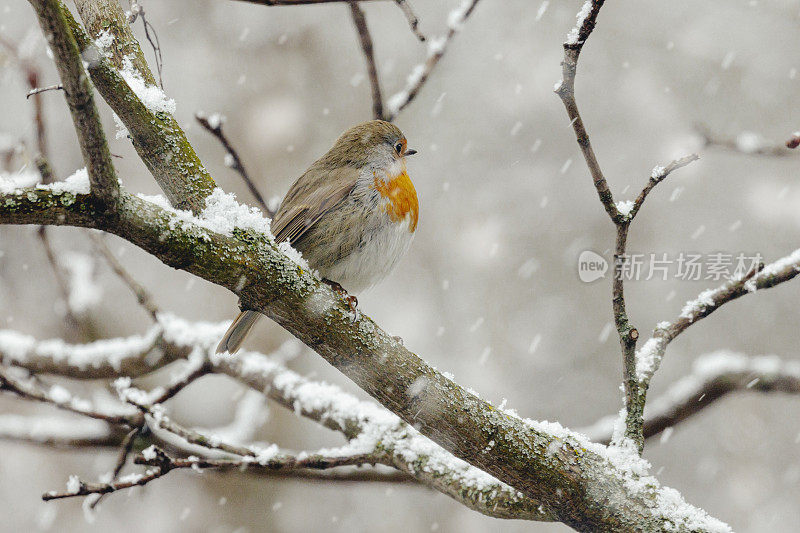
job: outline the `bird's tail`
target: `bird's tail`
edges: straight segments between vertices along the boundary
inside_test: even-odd
[[[234,353],[238,350],[249,332],[261,315],[255,311],[246,310],[241,312],[236,318],[223,337],[217,347],[216,352],[221,353],[225,352]]]

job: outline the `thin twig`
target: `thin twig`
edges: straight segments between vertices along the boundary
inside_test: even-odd
[[[136,438],[142,430],[142,427],[136,427],[127,433],[122,441],[116,463],[111,476],[111,481],[114,482],[118,479],[120,473],[124,467],[131,452]],[[102,499],[104,495],[100,494],[98,498],[91,502],[88,506],[92,509],[95,509]]]
[[[223,119],[218,115],[214,115],[210,118],[199,112],[195,114],[196,120],[210,133],[216,137],[226,150],[226,164],[237,172],[248,187],[251,193],[262,208],[268,218],[273,218],[275,213],[271,210],[243,165],[242,161],[237,152],[232,145],[223,131]]]
[[[275,453],[273,457],[259,461],[200,458],[196,457],[180,458],[168,458],[169,464],[169,469],[222,469],[286,470],[306,468],[321,470],[346,466],[354,466],[386,464],[380,453],[360,453],[345,455],[326,455],[319,453],[305,453],[299,455],[284,453]],[[151,466],[161,466],[162,458],[158,457],[147,459],[140,454],[133,459],[136,464]]]
[[[702,124],[695,124],[695,130],[701,138],[705,147],[716,147],[747,155],[755,155],[771,157],[781,157],[794,155],[790,145],[792,139],[783,144],[767,140],[757,133],[748,131],[744,131],[735,137],[727,137],[718,134],[712,131],[706,126]]]
[[[145,32],[145,36],[153,50],[159,81],[159,87],[164,90],[162,74],[163,68],[163,59],[159,39],[156,30],[146,18],[145,10],[137,0],[129,0],[130,8],[127,23],[133,25],[137,18],[141,18]]]
[[[648,182],[634,202],[634,204],[627,216],[628,220],[633,220],[641,208],[646,198],[653,188],[665,179],[670,173],[691,163],[699,159],[698,154],[691,154],[682,158],[671,161],[666,167],[657,167],[653,169],[651,176]]]
[[[418,39],[423,42],[427,39],[418,28],[419,20],[407,0],[393,0],[403,12],[409,24],[411,30]]]
[[[49,392],[42,390],[33,379],[19,379],[12,377],[6,368],[0,366],[0,390],[5,390],[23,398],[53,405],[65,410],[88,417],[106,421],[110,424],[116,425],[139,426],[141,416],[104,412],[91,406],[91,403],[74,397],[63,388],[52,388]]]
[[[40,94],[47,91],[60,90],[64,89],[61,84],[56,84],[51,86],[41,87],[37,87],[30,89],[26,95],[26,100],[32,96]]]
[[[143,474],[132,474],[117,482],[105,483],[89,483],[77,481],[78,486],[64,492],[49,491],[41,496],[45,501],[98,494],[106,494],[128,488],[144,485],[165,475],[174,469],[209,469],[228,470],[232,469],[249,470],[257,472],[291,471],[304,469],[319,470],[352,466],[383,464],[380,454],[358,454],[329,456],[317,453],[298,455],[286,453],[275,453],[271,457],[260,460],[221,460],[192,457],[186,458],[173,458],[157,447],[153,446],[141,454],[137,455],[134,459],[135,464],[153,466]]]
[[[424,64],[416,67],[410,76],[405,88],[388,99],[387,104],[387,120],[391,121],[395,119],[402,110],[410,104],[417,95],[443,56],[449,44],[462,27],[467,18],[471,15],[479,0],[472,0],[467,4],[463,4],[449,15],[449,30],[445,36],[439,39],[432,39],[428,44],[428,55]]]
[[[578,59],[584,45],[594,28],[600,9],[604,5],[604,0],[593,0],[590,11],[583,20],[579,20],[577,25],[570,33],[567,40],[563,45],[564,51],[564,58],[562,62],[562,79],[555,85],[555,91],[561,99],[565,107],[577,140],[591,175],[600,200],[612,221],[617,222],[623,217],[615,205],[612,193],[601,169],[580,114],[575,97],[575,79]]]
[[[92,232],[87,232],[94,244],[96,249],[104,258],[109,266],[114,272],[129,288],[136,297],[139,304],[150,314],[154,321],[157,321],[157,317],[159,309],[155,303],[151,294],[139,283],[132,277],[110,250],[103,237]]]
[[[79,334],[83,341],[90,341],[96,339],[96,328],[90,318],[76,315],[73,311],[69,303],[70,297],[70,286],[62,267],[59,263],[52,246],[49,237],[49,231],[47,227],[43,225],[38,228],[37,233],[44,250],[59,289],[64,306],[65,312],[65,317],[69,326]]]
[[[172,398],[185,388],[196,380],[210,373],[212,368],[207,359],[205,359],[199,364],[193,363],[190,359],[189,366],[179,378],[152,401],[153,405],[161,404]]]
[[[366,62],[367,70],[371,88],[373,107],[373,116],[377,119],[384,119],[383,103],[377,69],[375,62],[372,39],[366,21],[364,14],[357,1],[354,0],[349,2],[350,11],[355,26],[358,33],[361,46]],[[403,0],[402,5],[406,5]]]

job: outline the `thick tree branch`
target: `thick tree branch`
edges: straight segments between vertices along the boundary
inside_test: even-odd
[[[62,5],[61,11],[67,19],[80,49],[92,57],[87,66],[94,85],[125,126],[135,149],[173,206],[199,213],[205,207],[205,199],[215,187],[215,183],[203,165],[171,112],[174,108],[174,101],[169,100],[156,85],[152,74],[147,67],[139,45],[133,36],[118,2],[109,0],[76,0],[76,6],[90,32],[103,46],[100,50]],[[110,40],[111,46],[104,46]]]
[[[656,479],[630,470],[630,459],[620,463],[604,449],[566,431],[552,433],[549,426],[530,424],[494,408],[440,374],[363,315],[354,322],[349,307],[338,295],[283,255],[268,236],[249,231],[236,230],[237,239],[210,230],[208,221],[166,210],[150,202],[123,193],[118,216],[112,219],[93,210],[85,195],[25,189],[0,197],[0,223],[39,223],[70,224],[103,229],[127,239],[167,263],[232,290],[242,298],[245,308],[259,309],[314,349],[385,406],[459,458],[487,472],[541,503],[545,512],[579,530],[609,529],[627,531],[673,524],[678,531],[688,530],[688,516],[663,506],[666,500]],[[225,204],[227,210],[234,219],[241,211]],[[696,517],[697,510],[685,504],[682,509]],[[646,483],[632,483],[636,479],[647,479]],[[717,523],[708,517],[708,527]],[[404,394],[410,389],[418,394]]]
[[[83,68],[83,58],[57,0],[30,0],[39,20],[40,25],[55,56],[57,66],[64,90],[65,98],[69,107],[90,180],[92,193],[104,209],[114,210],[119,196],[119,185],[106,141],[99,115],[92,94],[92,87]]]

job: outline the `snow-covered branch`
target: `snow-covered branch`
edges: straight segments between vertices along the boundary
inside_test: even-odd
[[[644,423],[644,438],[651,438],[679,424],[730,393],[749,391],[768,393],[775,392],[800,395],[800,362],[782,360],[776,356],[762,356],[752,357],[729,351],[719,351],[698,358],[693,365],[692,372],[670,385],[665,394],[649,402]],[[604,418],[582,431],[597,442],[610,442],[617,417],[613,415]]]
[[[56,63],[79,142],[88,173],[92,192],[101,204],[102,209],[115,210],[119,192],[119,184],[94,100],[92,87],[83,67],[84,60],[66,21],[58,0],[30,0],[36,12],[42,30],[56,59]]]
[[[73,18],[68,10],[61,9],[62,16],[66,18],[80,50],[88,57],[87,66],[92,82],[122,123],[134,147],[173,206],[197,212],[203,209],[205,197],[214,189],[215,183],[201,162],[180,126],[173,116],[175,104],[157,85],[152,73],[148,67],[138,42],[134,36],[119,2],[110,0],[76,0],[75,4],[81,18],[88,29],[88,33]]]
[[[760,269],[753,270],[740,277],[727,281],[718,287],[701,292],[696,299],[686,302],[679,316],[671,322],[666,321],[658,324],[651,336],[636,353],[636,374],[641,387],[646,389],[660,364],[668,344],[693,324],[717,310],[723,305],[742,296],[761,290],[770,288],[794,278],[800,273],[800,248],[790,254],[771,263]]]
[[[448,31],[443,37],[428,39],[428,54],[425,62],[414,67],[407,80],[405,88],[388,99],[386,104],[388,116],[387,120],[394,120],[401,111],[415,98],[445,53],[447,48],[454,37],[462,28],[467,18],[471,15],[479,0],[463,0],[460,6],[453,10],[448,17]]]
[[[98,406],[92,402],[74,395],[61,385],[54,385],[46,387],[33,377],[14,374],[22,374],[12,369],[0,366],[0,391],[6,391],[24,399],[50,404],[67,411],[94,419],[101,420],[113,425],[135,426],[140,424],[141,417],[136,413],[130,410],[114,410]]]
[[[123,438],[122,432],[115,431],[108,423],[97,419],[53,416],[42,416],[11,414],[1,414],[0,419],[0,439],[34,443],[48,446],[80,448],[87,447],[101,447],[118,446]]]

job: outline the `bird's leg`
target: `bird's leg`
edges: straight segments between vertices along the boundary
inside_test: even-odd
[[[354,315],[354,322],[358,317],[359,313],[357,308],[358,304],[358,300],[356,296],[351,295],[337,282],[327,279],[321,280],[328,285],[344,299],[347,303],[350,309]]]

